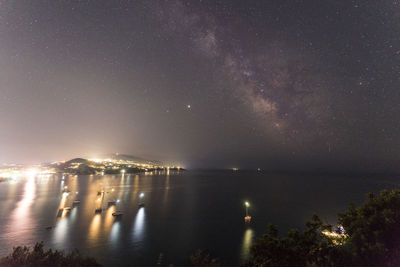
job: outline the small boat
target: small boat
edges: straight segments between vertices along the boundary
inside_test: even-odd
[[[100,196],[102,193],[103,192],[98,191],[97,195]]]
[[[116,211],[112,213],[112,216],[117,217],[124,215],[123,214],[123,212],[121,211]]]
[[[77,205],[80,204],[80,200],[75,200],[74,202],[73,200],[73,205]]]
[[[95,213],[101,213],[102,212],[102,208],[99,208],[95,210]]]
[[[139,209],[140,208],[145,206],[144,202],[140,202],[138,205]]]
[[[244,218],[244,219],[246,223],[250,223],[251,221],[251,216],[247,216],[245,217]]]
[[[49,226],[44,229],[49,230],[50,230],[54,227],[51,226]]]
[[[111,206],[116,205],[116,201],[109,201],[108,204],[108,206]]]

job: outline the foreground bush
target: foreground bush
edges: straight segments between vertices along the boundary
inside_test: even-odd
[[[339,214],[338,223],[346,230],[345,234],[337,229],[333,232],[331,226],[323,223],[316,215],[306,225],[305,231],[291,230],[285,237],[279,237],[277,229],[273,226],[269,226],[267,234],[256,241],[251,250],[253,258],[246,266],[400,266],[400,191],[394,190],[390,192],[383,190],[378,197],[370,193],[366,203],[359,207],[352,205],[343,213]]]
[[[73,267],[87,266],[90,267],[97,267],[102,266],[96,262],[95,259],[81,256],[77,250],[66,254],[66,253],[55,250],[50,249],[45,252],[43,243],[36,243],[36,245],[32,248],[23,246],[14,247],[12,253],[4,258],[0,260],[0,266],[3,267]]]

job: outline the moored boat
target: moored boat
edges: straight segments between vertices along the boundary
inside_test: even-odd
[[[101,213],[102,212],[102,208],[97,208],[95,211],[95,213]]]
[[[117,217],[119,217],[123,215],[123,212],[121,211],[116,211],[112,213],[112,216]]]

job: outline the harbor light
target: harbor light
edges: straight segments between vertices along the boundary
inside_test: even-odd
[[[247,201],[243,204],[245,204],[246,216],[245,215],[244,219],[246,223],[250,223],[251,219],[251,216],[249,216],[248,209],[250,207],[250,203]]]
[[[140,198],[143,198],[144,197],[144,193],[141,193],[140,196]]]

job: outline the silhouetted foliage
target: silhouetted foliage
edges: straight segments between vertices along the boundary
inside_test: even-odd
[[[213,256],[210,252],[201,250],[198,250],[190,256],[190,265],[188,266],[199,267],[220,267],[227,266],[219,259]]]
[[[50,249],[46,251],[42,242],[34,244],[36,245],[32,248],[24,246],[13,247],[13,252],[4,258],[0,260],[0,266],[3,267],[78,267],[82,266],[93,267],[100,267],[101,265],[97,263],[95,259],[81,256],[77,250],[69,253],[65,253],[57,250]]]
[[[323,223],[318,217],[317,215],[313,215],[312,221],[306,223],[306,229],[304,232],[300,232],[296,229],[292,229],[285,237],[278,237],[278,232],[275,226],[269,225],[267,233],[264,237],[258,239],[254,246],[252,247],[251,252],[253,256],[253,266],[307,266],[311,264],[319,266],[328,266],[336,246],[333,242],[333,240],[322,234],[322,230],[331,230],[331,226]]]
[[[353,264],[368,266],[400,266],[400,190],[394,190],[390,193],[384,189],[379,196],[369,193],[367,197],[367,202],[363,205],[357,208],[352,204],[345,213],[339,214],[339,222],[346,230],[349,236],[346,245],[349,252],[352,256]]]
[[[285,237],[279,237],[275,226],[270,225],[266,235],[256,241],[251,250],[253,260],[244,266],[400,266],[400,191],[394,190],[390,193],[384,190],[378,197],[370,193],[366,203],[357,208],[353,204],[343,213],[339,214],[338,223],[343,226],[347,236],[338,238],[329,237],[322,233],[325,229],[332,232],[332,226],[323,223],[316,215],[306,224],[306,228],[302,233],[295,229],[290,231]]]

